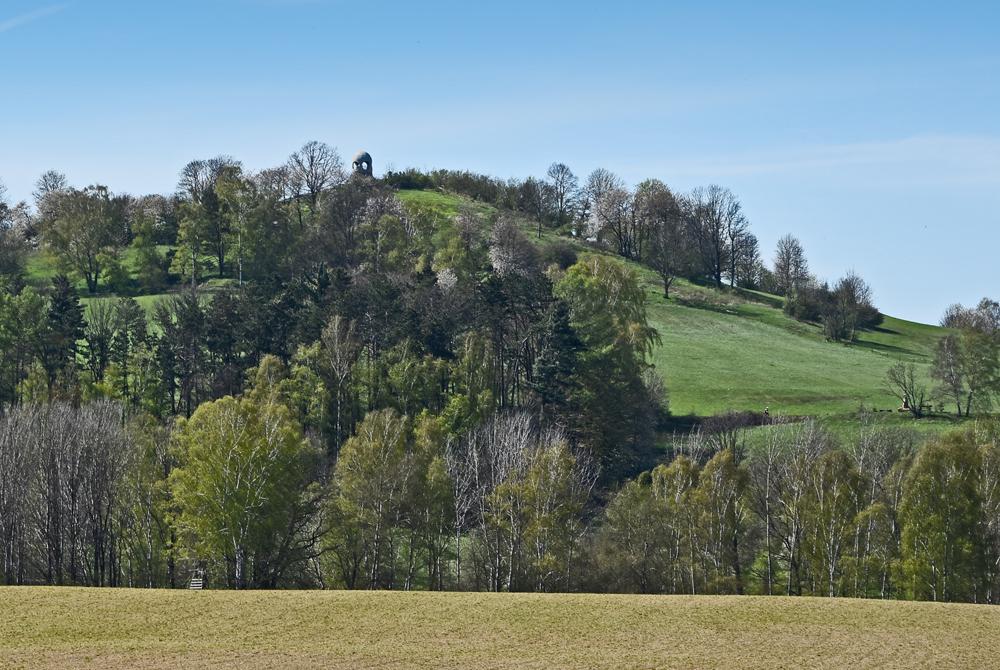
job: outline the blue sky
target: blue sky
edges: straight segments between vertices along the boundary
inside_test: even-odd
[[[763,3],[573,2],[394,2],[374,0],[176,0],[167,2],[0,0],[0,177],[15,198],[28,197],[36,177],[47,168],[63,170],[75,185],[103,182],[118,192],[171,192],[180,168],[190,159],[228,152],[253,169],[277,164],[307,139],[326,140],[348,157],[361,146],[372,153],[377,173],[389,166],[468,168],[501,176],[541,175],[552,160],[564,161],[582,176],[601,165],[634,182],[654,175],[680,191],[713,182],[731,187],[740,197],[768,257],[780,235],[790,231],[803,241],[815,273],[831,281],[852,268],[870,281],[882,311],[916,320],[936,321],[947,304],[1000,296],[995,263],[1000,227],[1000,2]]]

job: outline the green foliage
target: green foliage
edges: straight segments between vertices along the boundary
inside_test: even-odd
[[[104,186],[94,186],[80,191],[72,189],[59,193],[54,204],[54,218],[44,224],[42,237],[46,247],[56,255],[61,269],[85,280],[90,293],[95,293],[104,268],[109,259],[116,259],[123,244],[123,217],[121,200],[115,198]]]
[[[170,486],[177,513],[176,521],[180,544],[191,558],[205,561],[225,577],[226,584],[235,588],[274,586],[291,564],[302,559],[302,553],[308,550],[296,533],[312,512],[317,492],[307,487],[316,455],[286,407],[273,398],[225,398],[201,405],[189,420],[180,420],[175,433],[177,466],[170,475]]]
[[[101,277],[107,289],[115,293],[122,294],[129,292],[130,288],[130,273],[119,253],[111,253],[105,252],[100,255],[99,261],[101,265]]]
[[[487,418],[494,404],[495,400],[488,373],[491,348],[487,339],[479,333],[471,332],[464,336],[459,343],[457,354],[458,359],[453,367],[451,378],[454,388],[442,413],[444,419],[450,433],[456,435],[465,434]]]
[[[658,341],[657,332],[648,324],[645,308],[645,295],[640,285],[638,275],[623,264],[603,256],[592,255],[586,257],[568,269],[556,284],[555,293],[570,305],[573,321],[583,340],[591,350],[599,353],[614,352],[621,357],[642,362]]]
[[[177,238],[177,247],[170,265],[170,272],[193,284],[197,283],[205,270],[205,264],[203,256],[203,225],[200,213],[195,206],[186,204],[182,207],[182,216]]]
[[[900,406],[885,386],[885,371],[898,360],[914,363],[920,381],[929,381],[930,364],[935,346],[945,331],[940,328],[887,317],[880,330],[859,332],[853,345],[837,345],[827,342],[820,326],[800,323],[788,317],[757,294],[729,294],[677,280],[671,290],[674,299],[664,302],[657,280],[650,273],[643,275],[647,298],[646,307],[649,323],[658,330],[662,343],[654,348],[651,360],[670,388],[671,410],[675,415],[694,414],[706,416],[733,409],[759,411],[768,406],[773,414],[827,416],[841,415],[854,417],[859,406],[884,410]]]
[[[133,226],[134,237],[131,246],[136,271],[140,288],[144,294],[156,293],[163,289],[167,280],[167,272],[166,263],[156,244],[153,222],[146,217],[141,217]]]
[[[574,560],[578,551],[578,544],[583,533],[582,512],[588,498],[593,480],[589,479],[590,473],[580,473],[581,464],[565,441],[557,440],[544,445],[534,455],[525,477],[516,494],[519,499],[517,506],[525,515],[523,541],[528,550],[527,562],[528,583],[535,591],[563,591],[570,586]]]
[[[753,518],[749,503],[749,475],[744,467],[736,463],[732,452],[724,448],[702,466],[682,454],[667,465],[661,465],[628,483],[608,506],[598,538],[598,555],[602,578],[623,589],[647,593],[744,593],[750,579],[749,568],[754,556],[751,543]]]
[[[570,322],[569,306],[563,301],[557,299],[550,308],[542,325],[541,348],[536,359],[532,387],[538,397],[543,415],[550,413],[557,422],[568,423],[572,415],[571,399],[578,393],[575,376],[578,361],[583,345]]]
[[[911,595],[916,598],[949,601],[970,600],[976,595],[981,572],[981,551],[979,529],[982,507],[979,491],[982,464],[981,456],[969,435],[957,435],[929,444],[923,448],[906,478],[901,510],[903,566]]]
[[[810,474],[809,487],[805,493],[804,514],[811,532],[804,542],[804,559],[810,563],[810,571],[817,576],[815,590],[821,591],[824,581],[828,597],[845,594],[846,590],[841,582],[845,565],[844,556],[848,553],[859,526],[862,501],[863,478],[847,454],[840,450],[825,452],[814,465]]]
[[[0,290],[0,358],[0,403],[12,403],[19,399],[18,387],[30,372],[39,347],[44,345],[47,330],[46,315],[48,304],[44,296],[30,287],[16,293]]]
[[[385,353],[380,360],[380,365],[385,369],[386,384],[384,391],[387,395],[379,404],[394,407],[403,414],[414,415],[423,409],[436,412],[441,410],[448,370],[445,362],[430,355],[419,356],[415,353],[412,341],[408,339],[397,345]]]
[[[395,580],[393,528],[402,521],[412,470],[407,445],[409,427],[406,419],[392,410],[381,410],[368,414],[358,426],[356,434],[345,443],[339,456],[334,480],[336,495],[332,502],[334,518],[338,520],[338,529],[332,539],[334,554],[337,558],[336,578],[348,588],[392,585]]]
[[[720,420],[701,422],[702,432],[658,446],[666,438],[664,377],[679,409],[705,415],[731,407],[776,406],[775,414],[855,410],[860,402],[884,402],[884,370],[902,359],[922,382],[940,329],[888,319],[879,331],[863,330],[864,286],[846,287],[842,347],[826,342],[820,325],[797,322],[780,313],[781,299],[741,289],[715,290],[672,279],[670,301],[662,299],[662,275],[600,253],[577,255],[581,243],[563,240],[541,255],[523,231],[539,222],[472,202],[444,193],[408,192],[399,197],[373,179],[302,193],[282,169],[250,175],[220,165],[188,169],[168,218],[181,221],[177,240],[157,238],[144,213],[126,221],[134,242],[124,255],[111,248],[98,254],[102,283],[122,292],[162,286],[163,261],[155,241],[177,243],[171,268],[193,286],[169,295],[88,302],[86,316],[70,282],[61,276],[49,297],[15,282],[0,293],[1,401],[116,398],[139,426],[117,486],[130,497],[115,510],[116,555],[130,557],[122,579],[133,585],[177,585],[193,568],[207,568],[211,583],[241,587],[466,588],[551,591],[587,588],[679,593],[772,593],[861,596],[932,596],[915,588],[940,561],[937,548],[905,550],[901,541],[932,535],[945,523],[916,508],[922,475],[909,464],[913,438],[897,435],[876,449],[865,426],[839,450],[810,423],[754,429]],[[962,537],[978,531],[973,569],[962,551],[952,551],[968,576],[951,598],[992,598],[998,578],[988,567],[998,548],[995,438],[981,435],[972,440],[983,463],[973,481],[980,512],[953,506],[976,521],[959,527]],[[436,177],[481,192],[492,203],[551,215],[541,181],[501,187],[475,176],[448,173]],[[47,542],[40,505],[23,540],[0,538],[5,553],[62,551]],[[995,360],[994,340],[956,337],[956,350]],[[206,272],[236,265],[242,279],[203,279]],[[30,268],[36,284],[50,270],[39,253]],[[156,425],[185,414],[170,441]],[[661,185],[649,182],[639,198],[667,197]],[[590,459],[603,465],[600,495],[590,495],[597,472]],[[71,551],[88,554],[90,540],[76,538]],[[49,580],[39,561],[26,579]],[[661,205],[639,202],[643,220]],[[156,318],[148,324],[143,310],[156,301]]]
[[[413,474],[406,503],[409,510],[406,525],[410,532],[406,552],[405,588],[410,588],[416,584],[416,562],[423,556],[426,584],[429,589],[443,589],[450,561],[453,557],[451,539],[455,521],[455,508],[453,494],[453,482],[448,471],[445,458],[447,438],[443,422],[424,410],[416,419],[413,432]]]
[[[125,490],[129,507],[128,512],[130,522],[123,527],[124,550],[130,561],[133,572],[130,577],[134,585],[152,588],[165,584],[174,585],[176,581],[175,529],[171,524],[172,507],[169,476],[175,465],[175,452],[170,449],[170,430],[147,417],[137,416],[129,425],[129,433],[135,444],[137,456]]]
[[[701,470],[698,486],[692,494],[692,503],[698,515],[695,524],[697,541],[701,546],[701,551],[708,559],[708,568],[704,576],[707,592],[744,594],[747,567],[752,555],[744,543],[748,539],[750,523],[750,512],[747,502],[748,476],[745,469],[736,464],[733,452],[729,449],[724,449],[711,458]]]
[[[554,293],[569,304],[572,325],[586,349],[580,355],[579,382],[574,400],[578,408],[576,420],[583,433],[593,437],[595,450],[601,455],[606,474],[611,475],[630,457],[629,452],[648,442],[654,425],[642,375],[646,359],[659,339],[658,333],[648,324],[645,307],[645,296],[635,272],[621,263],[601,256],[588,256],[571,267],[556,282]]]

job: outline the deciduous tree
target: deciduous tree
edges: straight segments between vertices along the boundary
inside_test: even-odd
[[[287,408],[272,397],[256,399],[227,397],[200,405],[189,420],[181,420],[175,432],[178,466],[170,474],[170,486],[178,514],[176,520],[180,541],[193,560],[203,560],[220,573],[231,588],[274,587],[292,566],[314,555],[318,544],[311,525],[318,501],[317,491],[310,486],[316,454],[303,437]]]

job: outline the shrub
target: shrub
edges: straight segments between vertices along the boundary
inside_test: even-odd
[[[544,246],[541,253],[543,264],[546,266],[555,265],[564,270],[576,263],[578,259],[577,252],[573,245],[566,241],[562,240],[558,240]]]

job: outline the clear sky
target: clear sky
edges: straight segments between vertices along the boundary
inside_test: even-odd
[[[171,193],[181,167],[190,159],[228,153],[254,168],[276,165],[307,139],[324,140],[347,157],[362,146],[372,153],[377,174],[389,166],[464,168],[502,176],[542,175],[551,161],[567,162],[581,177],[597,166],[610,168],[632,183],[657,176],[679,191],[715,181],[738,193],[768,258],[778,237],[790,231],[802,240],[816,275],[832,280],[852,268],[870,281],[883,312],[935,323],[948,303],[1000,296],[996,263],[1000,229],[1000,2],[618,2],[313,0],[68,0],[0,0],[0,176],[16,199],[29,197],[35,178],[47,168],[63,170],[75,186],[101,182],[118,191]]]

